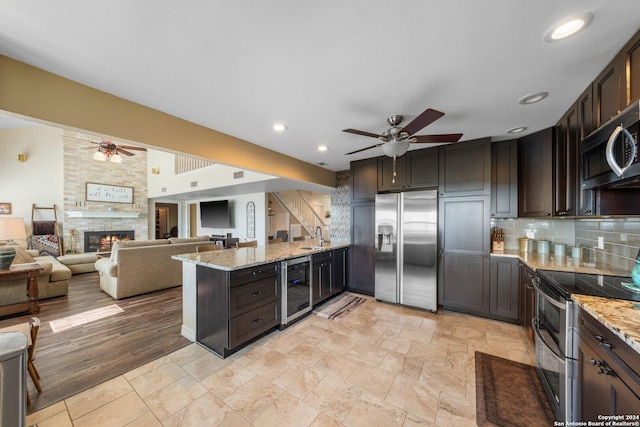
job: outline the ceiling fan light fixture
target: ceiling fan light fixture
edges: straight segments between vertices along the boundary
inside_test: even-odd
[[[545,41],[552,42],[563,40],[577,33],[587,27],[592,20],[594,16],[588,12],[586,13],[581,13],[567,18],[557,23],[546,32],[544,36]]]
[[[519,99],[518,102],[519,104],[524,105],[532,104],[538,102],[542,100],[548,96],[548,92],[538,92],[526,95]]]
[[[389,157],[399,157],[403,155],[408,151],[410,144],[408,141],[397,141],[393,142],[389,142],[383,145],[382,144],[382,149],[385,154]]]
[[[119,164],[122,163],[122,159],[120,155],[116,153],[117,154],[112,155],[109,160],[111,160],[109,161],[115,163]]]
[[[100,151],[96,151],[93,155],[92,157],[94,160],[101,161],[105,161],[107,160],[107,156],[104,153]]]

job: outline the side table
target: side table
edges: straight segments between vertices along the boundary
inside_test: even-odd
[[[26,288],[28,299],[26,302],[4,306],[0,306],[0,316],[4,316],[17,313],[26,312],[30,314],[36,314],[40,312],[38,288],[38,279],[39,271],[43,269],[39,264],[35,263],[23,264],[13,265],[7,270],[0,270],[0,279],[11,279],[17,277],[26,276]]]

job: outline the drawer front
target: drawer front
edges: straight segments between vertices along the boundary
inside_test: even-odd
[[[230,350],[238,346],[243,344],[249,340],[272,328],[280,323],[280,301],[276,300],[266,305],[236,317],[230,319],[229,342]]]
[[[319,264],[323,262],[330,261],[332,257],[332,252],[330,251],[325,251],[320,253],[316,253],[312,255],[312,260],[313,264]]]
[[[272,276],[277,274],[277,263],[267,264],[243,269],[230,272],[230,286],[235,286]]]
[[[231,318],[247,312],[255,308],[259,307],[280,297],[279,284],[276,276],[272,276],[238,286],[230,288],[230,308],[229,312]]]

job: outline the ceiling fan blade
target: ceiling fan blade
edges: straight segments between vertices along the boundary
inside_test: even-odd
[[[353,129],[349,128],[350,129],[344,129],[343,132],[346,132],[361,135],[370,137],[377,138],[381,137],[383,135],[375,134],[370,132]]]
[[[381,146],[385,144],[383,143],[379,143],[381,144],[378,144],[364,148],[351,152],[345,154],[345,155],[349,155],[357,153],[374,148],[380,147]]]
[[[118,146],[117,151],[120,154],[124,154],[128,156],[132,156],[135,154],[121,148],[120,146],[119,148]]]
[[[454,142],[458,142],[461,138],[463,134],[440,134],[436,135],[416,135],[411,138],[415,140],[414,143],[435,143]]]
[[[118,146],[118,149],[122,149],[123,148],[128,150],[132,150],[147,151],[147,149],[146,148],[131,146]]]
[[[430,108],[428,108],[402,129],[403,132],[407,132],[410,136],[432,123],[443,116],[444,116],[444,113]]]

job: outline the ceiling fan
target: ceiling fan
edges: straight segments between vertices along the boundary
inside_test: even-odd
[[[123,154],[128,156],[132,156],[136,155],[128,150],[146,151],[146,148],[132,146],[118,145],[109,139],[103,137],[99,142],[70,137],[66,138],[74,139],[98,145],[98,150],[93,154],[92,159],[99,161],[108,161],[115,163],[122,163],[122,159],[119,154]],[[95,148],[93,147],[85,147],[88,148]]]
[[[346,132],[376,138],[384,142],[361,149],[346,153],[346,155],[350,155],[370,149],[380,147],[387,156],[396,158],[405,154],[409,148],[410,144],[421,143],[437,143],[456,142],[460,140],[462,134],[413,135],[417,132],[442,117],[445,113],[429,108],[428,108],[407,125],[403,127],[399,127],[404,117],[401,115],[394,115],[389,117],[387,121],[392,127],[379,134],[349,128],[342,131]]]

